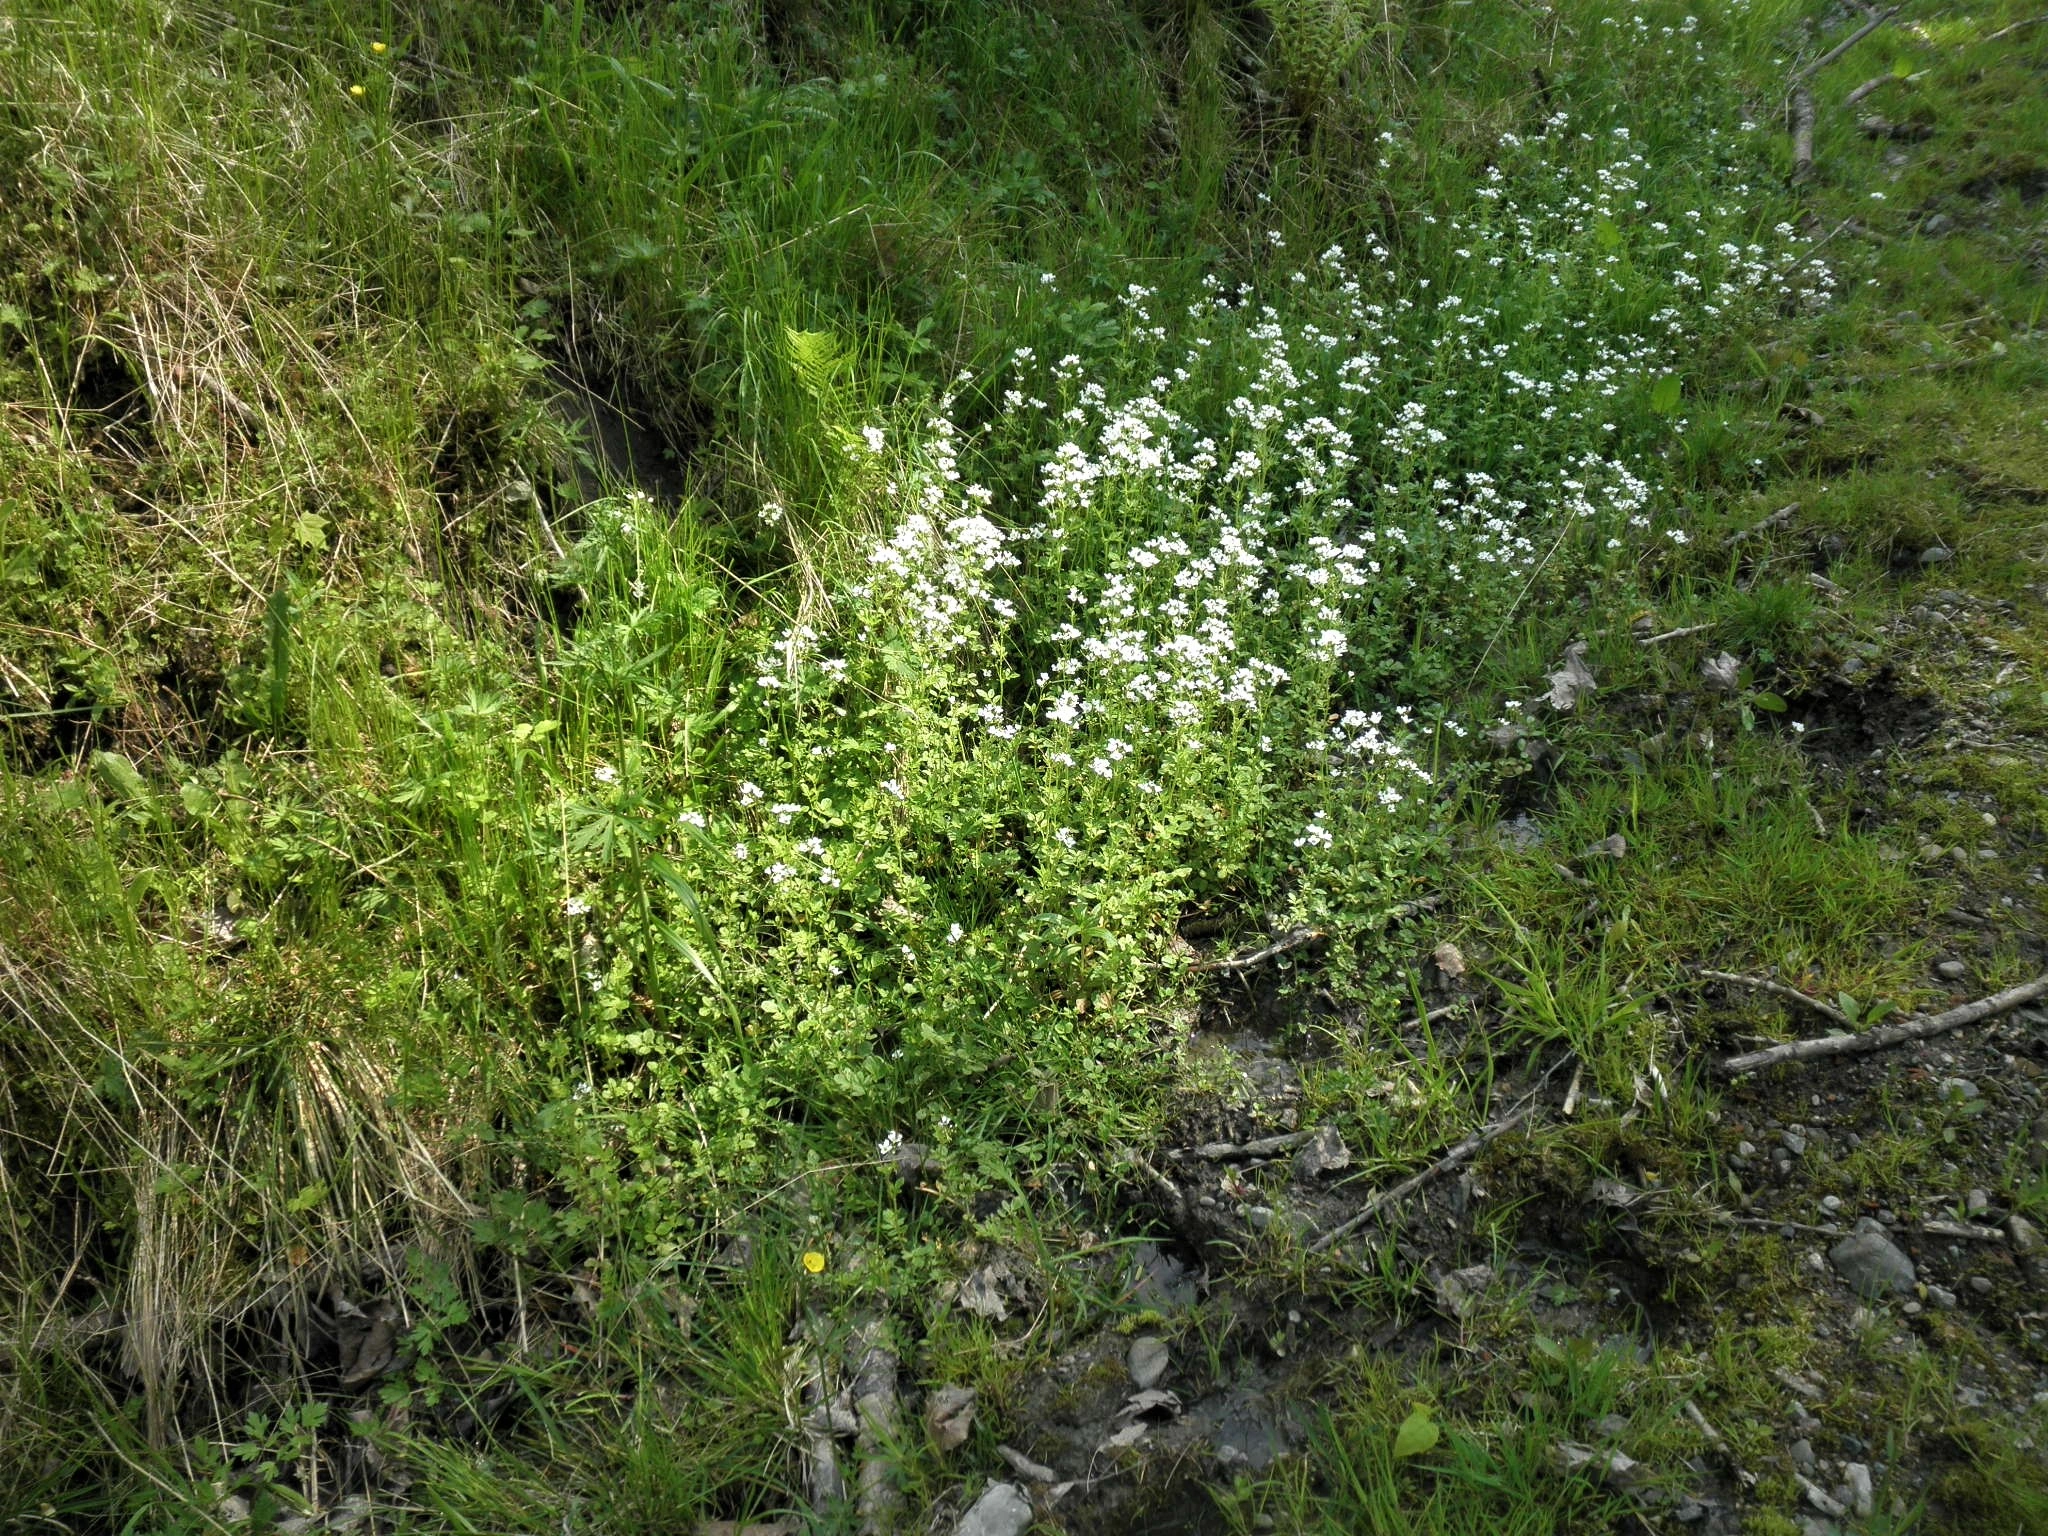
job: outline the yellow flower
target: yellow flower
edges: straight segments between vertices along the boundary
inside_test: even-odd
[[[384,41],[378,40],[371,43],[371,51],[375,54],[381,55],[387,51],[387,45]]]
[[[805,1251],[802,1257],[803,1266],[807,1272],[814,1275],[822,1273],[826,1266],[826,1259],[824,1254],[815,1250]]]
[[[351,97],[359,99],[364,97],[366,93],[363,84],[352,84],[349,88],[349,93]]]

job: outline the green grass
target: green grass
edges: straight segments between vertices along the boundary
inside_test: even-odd
[[[2040,303],[2025,265],[2039,112],[2013,108],[2041,54],[1895,24],[1825,77],[1819,206],[1887,235],[1807,245],[1767,101],[1804,16],[1790,4],[1650,9],[1062,4],[177,6],[8,0],[0,109],[0,855],[0,1340],[0,1520],[172,1532],[326,1503],[365,1444],[410,1470],[410,1529],[631,1531],[798,1507],[791,1325],[873,1309],[894,1320],[911,1379],[980,1385],[998,1418],[1051,1343],[1016,1352],[929,1299],[991,1244],[1029,1255],[1052,1334],[1127,1318],[1112,1281],[1070,1256],[1128,1241],[1116,1148],[1150,1143],[1207,1069],[1182,1053],[1205,994],[1177,925],[1213,916],[1232,947],[1303,926],[1333,938],[1282,990],[1363,1022],[1305,1067],[1307,1099],[1379,1170],[1412,1166],[1467,1129],[1498,1069],[1574,1056],[1604,1108],[1567,1164],[1607,1166],[1602,1129],[1647,1094],[1671,1176],[1704,1166],[1713,1106],[1668,999],[1703,964],[1907,1002],[1927,974],[1914,922],[1954,894],[1903,829],[1969,847],[1979,799],[2038,838],[2048,809],[2024,760],[1968,753],[1885,787],[1887,826],[1858,813],[1864,787],[1810,769],[1787,713],[1846,656],[1877,649],[1954,712],[1983,692],[1958,648],[1890,638],[1891,615],[1947,583],[2018,601],[2040,580]],[[1656,1397],[1648,1379],[1507,1324],[1541,1404],[1372,1366],[1322,1418],[1312,1450],[1219,1506],[1296,1529],[1577,1530],[1619,1517],[1613,1496],[1551,1467],[1548,1442]],[[1418,989],[1393,911],[1427,891],[1502,1005],[1487,1041],[1401,1043]],[[1898,59],[1919,73],[1883,99],[1956,133],[1867,199],[1884,161],[1833,109],[1841,90]],[[404,1314],[396,1369],[344,1390],[330,1320],[342,1297]],[[997,1463],[989,1425],[950,1464],[917,1441],[891,1463],[915,1511]],[[1442,1388],[1443,1449],[1396,1467],[1386,1419]],[[1570,717],[1537,703],[1575,639],[1600,689]],[[112,1311],[129,1319],[129,1351],[47,1341],[51,1325]],[[1540,846],[1497,836],[1496,796],[1536,807]],[[2021,675],[1995,706],[2018,733],[2048,718]],[[901,1136],[932,1150],[921,1194],[880,1150]],[[1733,694],[1702,689],[1699,664],[1726,649],[1744,663]],[[1407,1305],[1400,1274],[1356,1282],[1359,1305]],[[1723,537],[1796,500],[1801,514],[1736,545]],[[2039,625],[2015,621],[2004,655],[2038,661]],[[1635,622],[1700,633],[1640,647]]]

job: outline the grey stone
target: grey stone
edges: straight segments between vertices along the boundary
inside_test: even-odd
[[[1803,1156],[1809,1145],[1805,1136],[1788,1130],[1781,1135],[1781,1143],[1784,1149],[1795,1157]]]
[[[1470,1314],[1476,1299],[1491,1287],[1495,1279],[1495,1272],[1490,1265],[1480,1264],[1437,1276],[1433,1282],[1439,1304],[1452,1315],[1463,1319]]]
[[[962,1518],[954,1536],[1022,1536],[1033,1522],[1034,1514],[1031,1503],[1017,1485],[1007,1482],[996,1482],[991,1485]]]
[[[1936,964],[1935,971],[1939,977],[1949,980],[1962,980],[1968,975],[1968,967],[1964,962],[1953,960],[1946,960]]]
[[[2015,1214],[2008,1217],[2006,1226],[2009,1239],[2015,1252],[2022,1254],[2032,1254],[2042,1248],[2042,1239],[2039,1229],[2024,1217]]]
[[[1802,1472],[1811,1472],[1816,1464],[1816,1457],[1809,1440],[1801,1438],[1793,1441],[1788,1448],[1788,1454],[1793,1466]]]
[[[1869,1519],[1874,1510],[1874,1492],[1871,1474],[1868,1465],[1850,1461],[1843,1468],[1846,1497],[1843,1502],[1847,1504],[1852,1515],[1859,1519]]]
[[[1940,1286],[1929,1284],[1927,1288],[1928,1299],[1937,1306],[1946,1309],[1953,1309],[1957,1303],[1957,1297],[1954,1292]]]
[[[1989,1295],[1993,1289],[1993,1283],[1988,1277],[1981,1275],[1971,1276],[1968,1282],[1970,1289],[1978,1295]]]
[[[1980,1215],[1988,1211],[1990,1202],[1988,1191],[1980,1188],[1970,1190],[1966,1197],[1966,1209],[1969,1215]]]
[[[1977,1099],[1981,1096],[1978,1086],[1971,1080],[1959,1077],[1949,1077],[1941,1080],[1939,1087],[1942,1098],[1969,1101]]]
[[[1351,1164],[1351,1152],[1341,1135],[1334,1126],[1325,1125],[1317,1129],[1313,1136],[1297,1151],[1294,1167],[1299,1178],[1308,1179],[1344,1169]]]
[[[964,1443],[972,1429],[977,1398],[976,1389],[959,1386],[946,1386],[935,1391],[927,1404],[925,1418],[928,1433],[939,1451],[950,1451]]]
[[[1744,1158],[1754,1157],[1759,1150],[1755,1144],[1746,1140],[1739,1142],[1736,1150],[1738,1155]]]
[[[1919,563],[1923,566],[1932,566],[1949,562],[1954,559],[1954,552],[1946,547],[1938,545],[1924,550],[1919,557]]]
[[[1156,1387],[1170,1366],[1170,1353],[1164,1341],[1154,1335],[1142,1335],[1133,1340],[1129,1350],[1127,1362],[1133,1385],[1141,1391]]]
[[[1843,1278],[1864,1299],[1880,1299],[1887,1295],[1910,1291],[1915,1284],[1916,1274],[1910,1259],[1880,1231],[1865,1230],[1862,1222],[1857,1232],[1835,1244],[1829,1251],[1829,1258]]]
[[[1271,1207],[1260,1205],[1254,1205],[1247,1208],[1244,1213],[1245,1220],[1255,1231],[1264,1232],[1272,1226],[1275,1214]]]

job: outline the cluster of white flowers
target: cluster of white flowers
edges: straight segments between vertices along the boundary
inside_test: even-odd
[[[1713,238],[1736,219],[1712,201],[1660,220],[1642,191],[1656,171],[1626,128],[1595,136],[1555,112],[1536,136],[1503,135],[1468,211],[1422,215],[1406,238],[1443,247],[1439,281],[1410,277],[1381,242],[1367,238],[1362,261],[1333,246],[1286,274],[1287,312],[1214,277],[1180,315],[1178,359],[1105,383],[1077,353],[1044,360],[1026,346],[1010,356],[995,433],[1031,445],[1053,423],[1029,500],[1012,507],[962,473],[963,440],[947,399],[916,434],[866,427],[851,449],[891,519],[845,593],[857,622],[838,625],[849,656],[884,633],[911,640],[925,659],[957,669],[952,715],[970,741],[1008,742],[1077,794],[1162,795],[1173,763],[1239,740],[1302,771],[1363,777],[1367,799],[1392,810],[1431,780],[1406,751],[1414,723],[1404,710],[1345,707],[1375,694],[1391,645],[1424,624],[1442,642],[1483,636],[1548,568],[1569,534],[1580,552],[1650,547],[1653,486],[1623,447],[1625,410],[1741,304],[1815,305],[1832,293],[1834,277],[1789,225],[1773,230],[1774,245]],[[814,679],[817,697],[852,700],[863,685],[825,635],[795,623],[777,635],[757,672],[766,691]],[[805,867],[828,888],[839,878],[801,803],[767,805],[774,883]],[[1133,284],[1117,297],[1130,354],[1157,358],[1167,336],[1153,291]],[[916,779],[891,742],[870,784],[883,807],[912,803]],[[1329,701],[1279,727],[1273,704],[1292,689]],[[1333,831],[1320,816],[1301,828],[1296,847],[1329,847]],[[768,799],[750,782],[738,791],[743,812]],[[1075,848],[1074,829],[1054,827],[1054,841]]]

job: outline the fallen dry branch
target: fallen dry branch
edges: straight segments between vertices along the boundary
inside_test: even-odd
[[[1637,643],[1645,647],[1657,645],[1667,641],[1705,632],[1715,627],[1712,622],[1676,628],[1657,634],[1639,638]]]
[[[1260,949],[1243,955],[1214,960],[1198,962],[1190,968],[1196,971],[1241,971],[1250,969],[1280,955],[1327,937],[1327,929],[1307,927],[1294,930]]]
[[[1270,1157],[1297,1147],[1312,1139],[1314,1131],[1296,1131],[1239,1143],[1220,1142],[1204,1144],[1193,1149],[1193,1156],[1206,1161],[1228,1161]]]
[[[1721,1075],[1733,1077],[1789,1061],[1807,1061],[1835,1056],[1869,1054],[1904,1043],[1932,1037],[2003,1014],[2048,994],[2048,973],[1999,993],[1934,1015],[1916,1016],[1858,1034],[1847,1034],[1790,1042],[1728,1058],[1715,1068]]]
[[[1796,185],[1806,182],[1812,175],[1814,156],[1815,105],[1810,91],[1804,85],[1795,86],[1791,94],[1793,155],[1792,182]]]
[[[1802,1004],[1845,1029],[1853,1028],[1851,1019],[1831,1004],[1771,978],[1713,970],[1702,970],[1699,974],[1706,979],[1763,991]]]
[[[2016,22],[2001,28],[1986,36],[1982,41],[1987,42],[2000,40],[2019,31],[2048,22],[2048,13]]]
[[[1533,1099],[1507,1116],[1475,1132],[1454,1146],[1433,1163],[1369,1200],[1360,1211],[1310,1244],[1308,1251],[1312,1254],[1323,1252],[1389,1207],[1432,1180],[1462,1164],[1495,1140],[1518,1127],[1533,1115],[1537,1107]]]
[[[1796,87],[1821,72],[1844,55],[1859,42],[1890,20],[1900,8],[1895,6],[1873,16],[1853,33],[1815,60],[1795,72],[1790,83]]]

